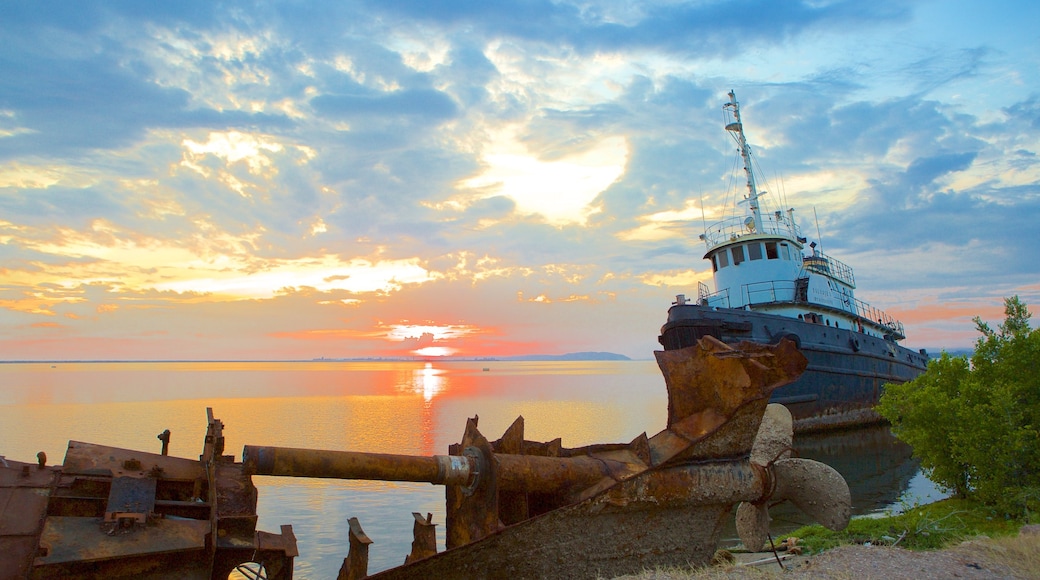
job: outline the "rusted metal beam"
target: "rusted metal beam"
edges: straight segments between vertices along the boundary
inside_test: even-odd
[[[199,459],[204,463],[209,463],[223,460],[222,456],[225,446],[225,439],[223,435],[223,423],[218,419],[214,418],[212,408],[207,407],[207,432],[204,441],[203,451]]]

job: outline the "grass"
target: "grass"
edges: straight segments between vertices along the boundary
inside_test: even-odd
[[[1019,536],[994,538],[984,542],[973,542],[967,549],[968,553],[977,554],[979,558],[999,563],[1014,571],[1017,576],[1025,578],[1040,577],[1040,548],[1035,536],[1031,538]]]
[[[900,513],[882,517],[859,517],[852,520],[847,528],[841,531],[832,531],[818,525],[807,526],[796,530],[782,537],[794,536],[799,538],[799,543],[813,553],[847,544],[896,545],[912,550],[930,550],[943,548],[965,539],[980,536],[993,538],[1016,535],[1019,529],[1025,522],[1006,518],[987,506],[968,500],[951,498],[922,506],[918,505],[904,506]]]

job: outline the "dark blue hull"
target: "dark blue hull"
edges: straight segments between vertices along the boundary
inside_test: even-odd
[[[776,343],[786,337],[794,340],[808,360],[808,367],[799,380],[774,391],[771,401],[786,405],[794,416],[796,432],[804,432],[866,425],[880,422],[881,418],[873,409],[886,383],[901,383],[915,378],[926,369],[928,358],[926,354],[905,348],[892,341],[847,329],[806,322],[776,315],[745,310],[715,308],[693,304],[684,304],[670,307],[667,323],[662,327],[659,341],[666,350],[684,348],[697,342],[703,336],[710,335],[727,343],[735,344],[745,340],[770,344]]]

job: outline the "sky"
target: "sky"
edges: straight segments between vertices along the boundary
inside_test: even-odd
[[[712,281],[699,234],[733,199],[735,148],[724,128],[727,93],[734,89],[767,191],[778,193],[828,254],[855,268],[856,296],[904,323],[910,348],[969,349],[978,336],[972,317],[1000,323],[1004,299],[1017,294],[1035,313],[1040,293],[1040,2],[891,0],[665,0],[645,2],[615,0],[232,2],[85,1],[0,3],[0,322],[0,360],[248,360],[420,356],[484,357],[602,351],[649,359],[672,300]]]

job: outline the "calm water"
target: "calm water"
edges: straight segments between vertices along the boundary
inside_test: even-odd
[[[0,364],[0,455],[23,461],[35,461],[36,453],[43,450],[54,464],[61,462],[69,439],[159,453],[158,433],[171,429],[170,455],[193,458],[201,453],[208,406],[225,425],[226,453],[240,456],[244,444],[424,455],[441,454],[461,438],[467,417],[478,416],[482,434],[496,440],[518,415],[524,416],[526,439],[545,441],[561,436],[565,447],[629,441],[645,431],[650,436],[665,428],[667,403],[663,379],[653,361],[597,362],[320,362],[288,363],[108,363]],[[277,532],[281,524],[292,524],[301,552],[296,561],[296,578],[334,578],[347,551],[347,519],[357,516],[371,540],[370,573],[401,564],[411,547],[412,512],[433,513],[443,550],[444,492],[438,485],[281,478],[254,477],[259,492],[258,529]],[[885,429],[875,429],[848,435],[797,440],[798,455],[829,462],[850,481],[856,513],[867,513],[897,503],[905,492],[927,499],[935,487],[919,475],[907,449],[892,440]],[[778,525],[796,526],[804,521],[797,512],[781,510],[773,513]]]

